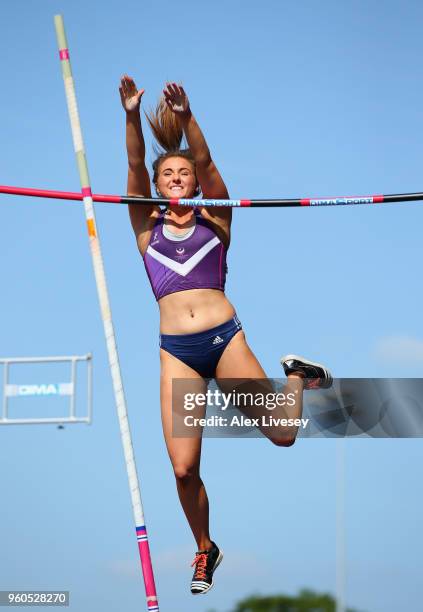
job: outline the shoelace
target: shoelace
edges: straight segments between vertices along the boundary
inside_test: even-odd
[[[207,553],[197,553],[190,567],[196,566],[195,574],[194,575],[196,579],[205,579],[206,577],[207,555]]]
[[[321,383],[320,377],[316,379],[310,379],[307,383],[307,384],[306,388],[310,390],[317,389],[320,387]]]

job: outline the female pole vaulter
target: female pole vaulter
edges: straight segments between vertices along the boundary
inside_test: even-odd
[[[198,391],[205,390],[207,378],[230,379],[266,379],[265,372],[249,347],[234,308],[224,293],[226,274],[226,257],[231,238],[231,207],[202,208],[200,199],[198,209],[172,205],[163,214],[159,207],[129,205],[130,218],[137,242],[160,312],[161,410],[164,437],[174,472],[180,501],[198,547],[193,564],[195,569],[191,584],[192,594],[206,593],[213,586],[213,574],[222,559],[222,552],[209,536],[209,504],[204,484],[200,476],[201,436],[182,438],[172,436],[172,379],[189,379],[198,383]],[[229,199],[227,188],[213,161],[205,138],[191,110],[188,98],[182,86],[168,82],[155,112],[146,116],[157,142],[163,151],[154,162],[152,181],[158,196],[169,199],[201,197],[207,199]],[[151,197],[150,177],[145,164],[145,148],[140,115],[140,104],[144,89],[138,90],[133,79],[126,75],[121,79],[120,90],[121,101],[126,114],[126,143],[128,158],[128,195]],[[281,360],[290,386],[298,395],[293,417],[301,416],[303,388],[330,387],[332,380],[330,372],[321,365],[290,354]],[[272,441],[281,446],[289,446],[294,443],[296,433],[291,430],[265,432]],[[182,136],[187,140],[188,149],[181,149]]]

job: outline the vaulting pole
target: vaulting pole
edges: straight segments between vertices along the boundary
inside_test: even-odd
[[[61,63],[73,140],[81,186],[81,195],[78,199],[83,199],[92,258],[106,341],[122,441],[128,477],[136,529],[139,550],[147,598],[147,607],[149,612],[155,612],[159,611],[148,541],[131,437],[123,386],[118,358],[117,347],[114,332],[99,237],[96,225],[89,176],[82,135],[66,36],[62,16],[57,15],[54,19]]]

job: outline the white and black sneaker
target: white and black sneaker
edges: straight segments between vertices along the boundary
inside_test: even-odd
[[[191,566],[196,565],[191,584],[191,594],[203,594],[210,590],[213,585],[213,573],[223,559],[223,554],[214,542],[212,542],[212,548],[205,551],[198,551]]]
[[[322,365],[318,363],[312,362],[300,356],[291,354],[286,356],[281,359],[281,363],[287,376],[293,373],[299,372],[303,374],[305,378],[304,389],[317,389],[321,388],[326,389],[332,387],[333,379],[331,373]]]

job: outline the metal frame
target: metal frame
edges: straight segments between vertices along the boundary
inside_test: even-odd
[[[0,425],[21,424],[61,424],[82,423],[91,424],[92,420],[92,353],[84,355],[60,356],[38,357],[20,357],[0,358],[0,365],[4,365],[3,374],[3,390],[2,412],[0,416]],[[70,396],[69,416],[59,417],[21,418],[9,418],[8,413],[8,407],[9,397],[13,397],[6,391],[9,384],[10,365],[14,364],[33,363],[51,363],[54,362],[69,362],[71,370],[71,380],[70,384],[72,389],[71,393],[65,393]],[[77,417],[75,411],[75,393],[77,378],[77,371],[76,364],[81,361],[87,362],[87,416]]]

